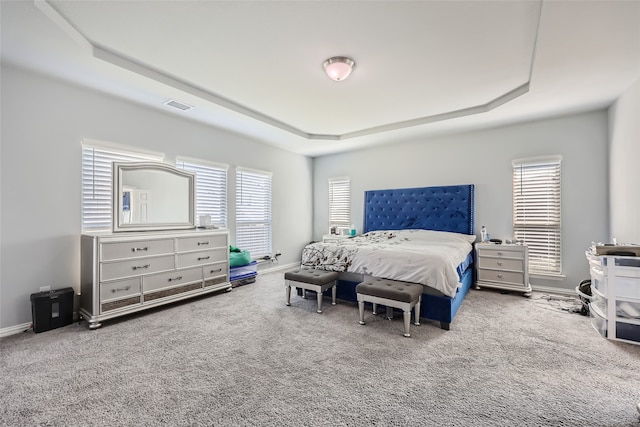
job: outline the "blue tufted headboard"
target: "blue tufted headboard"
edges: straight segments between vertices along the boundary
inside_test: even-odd
[[[364,232],[379,230],[422,229],[454,232],[466,234],[474,234],[474,185],[455,185],[417,188],[365,191],[364,226]]]

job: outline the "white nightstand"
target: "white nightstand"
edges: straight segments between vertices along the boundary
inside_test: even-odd
[[[532,289],[529,283],[528,264],[528,247],[524,245],[501,244],[485,243],[477,243],[476,248],[477,278],[476,285],[476,289],[483,287],[502,289],[521,292],[526,296],[531,296]]]
[[[346,235],[342,235],[324,234],[322,240],[323,243],[334,242],[343,240],[351,238],[353,236]]]

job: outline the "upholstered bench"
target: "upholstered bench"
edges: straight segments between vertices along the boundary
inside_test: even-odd
[[[377,303],[390,307],[402,309],[404,318],[404,337],[410,337],[410,327],[411,309],[415,307],[415,318],[414,325],[419,325],[421,298],[423,291],[422,285],[379,278],[372,277],[364,281],[356,286],[357,299],[359,308],[360,324],[364,326],[364,302],[371,302],[373,305],[373,314],[377,313]]]
[[[317,292],[317,313],[322,313],[322,304],[323,292],[332,287],[332,305],[336,305],[336,288],[338,276],[337,272],[326,271],[307,268],[299,268],[285,273],[286,299],[286,305],[290,307],[291,286],[295,287],[303,290],[303,298],[305,289]]]

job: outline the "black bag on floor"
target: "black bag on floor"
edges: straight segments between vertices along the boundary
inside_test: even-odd
[[[589,304],[592,298],[591,283],[591,279],[586,279],[581,281],[579,285],[576,287],[576,291],[579,297],[582,306],[579,313],[586,316],[589,315]]]

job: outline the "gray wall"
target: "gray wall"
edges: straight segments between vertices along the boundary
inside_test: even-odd
[[[629,243],[640,244],[640,144],[640,79],[623,94],[610,109],[610,197],[610,226],[611,238],[615,237],[618,243]]]
[[[328,178],[336,176],[350,176],[352,196],[352,219],[358,230],[362,229],[364,190],[462,184],[475,184],[476,208],[476,233],[479,234],[480,226],[486,225],[492,237],[505,239],[512,237],[512,214],[511,169],[512,159],[562,154],[562,207],[563,269],[564,279],[531,278],[532,287],[540,289],[549,288],[572,289],[589,274],[584,252],[592,241],[606,241],[608,237],[608,192],[607,115],[606,110],[588,113],[427,139],[318,158],[314,162],[314,238],[318,240],[328,229]]]
[[[476,187],[476,232],[483,223],[494,237],[511,237],[511,161],[516,158],[561,154],[563,158],[563,280],[532,279],[533,287],[573,289],[589,272],[583,253],[591,241],[609,241],[609,188],[608,131],[611,135],[612,179],[618,185],[611,185],[611,232],[621,241],[640,241],[638,234],[640,203],[634,159],[638,157],[640,85],[636,83],[607,114],[605,110],[473,132],[438,137],[311,159],[271,147],[250,139],[25,71],[2,65],[2,123],[0,145],[0,330],[31,321],[29,295],[43,286],[79,288],[79,236],[81,232],[80,143],[84,138],[107,141],[163,152],[170,163],[179,155],[229,164],[229,223],[234,227],[234,165],[273,171],[274,248],[284,253],[280,264],[297,263],[304,244],[328,231],[328,177],[350,176],[352,181],[352,219],[359,231],[362,227],[363,191],[374,189],[475,183]]]
[[[159,111],[146,108],[103,94],[54,80],[3,64],[1,71],[2,98],[1,161],[0,181],[1,189],[0,222],[0,330],[31,322],[30,294],[47,285],[53,289],[70,286],[79,291],[81,215],[81,141],[85,138],[123,144],[166,153],[166,163],[172,163],[178,155],[229,164],[229,220],[232,243],[235,218],[235,166],[273,171],[273,249],[282,251],[281,264],[298,262],[303,245],[312,238],[312,162],[309,158],[271,147],[243,137]],[[296,203],[290,203],[292,195],[296,195]]]

